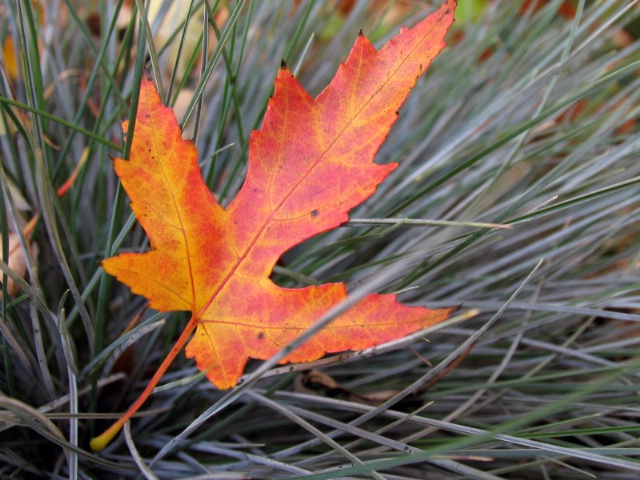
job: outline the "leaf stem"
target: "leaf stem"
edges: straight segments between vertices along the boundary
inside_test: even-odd
[[[93,438],[90,442],[91,449],[96,452],[104,449],[109,443],[119,432],[123,426],[139,409],[151,394],[158,383],[173,361],[184,346],[197,325],[197,318],[193,315],[180,336],[171,350],[167,355],[139,397],[125,413],[110,427],[98,436]]]

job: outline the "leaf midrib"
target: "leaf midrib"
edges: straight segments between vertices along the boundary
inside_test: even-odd
[[[272,222],[274,217],[282,206],[291,196],[308,176],[325,157],[330,150],[334,147],[338,140],[344,136],[346,130],[350,129],[358,117],[374,99],[378,98],[382,91],[395,76],[402,67],[425,40],[440,24],[446,12],[446,11],[437,19],[435,19],[432,28],[421,37],[420,41],[416,42],[416,46],[410,50],[398,64],[394,70],[392,75],[387,75],[385,81],[380,86],[357,111],[345,125],[343,129],[335,136],[325,149],[309,167],[276,207],[266,218],[252,240],[250,241],[243,254],[239,256],[236,262],[229,270],[227,274],[222,280],[203,307],[197,312],[192,312],[199,321],[210,306],[219,295],[228,283],[230,279],[244,262],[258,243],[268,225]],[[435,54],[426,62],[422,62],[427,64],[424,68],[420,75],[424,74],[429,64],[437,54]],[[374,60],[387,45],[386,43],[380,51],[376,50]],[[413,84],[408,88],[407,95],[415,85],[416,79]],[[334,76],[327,88],[332,88],[333,81],[336,77]],[[397,119],[397,117],[388,128],[387,134]],[[412,28],[403,33],[408,34],[412,30],[418,26],[417,25]],[[317,105],[317,97],[313,99],[313,106]],[[402,105],[406,98],[406,94],[400,103]],[[229,323],[237,325],[237,322],[229,322]],[[359,75],[362,69],[357,69]],[[384,142],[386,134],[381,141]],[[375,160],[375,154],[371,161]],[[220,320],[208,320],[211,322]],[[370,41],[363,37],[366,42]],[[358,37],[358,42],[362,37]],[[251,150],[249,156],[251,159]],[[343,68],[342,65],[338,68]],[[279,257],[284,253],[282,252]]]

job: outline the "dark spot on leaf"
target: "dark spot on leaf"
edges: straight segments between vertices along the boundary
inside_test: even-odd
[[[311,217],[314,218],[318,216],[319,214],[318,210],[316,209],[312,211],[311,212]]]
[[[260,331],[262,332],[259,332],[257,336],[258,340],[263,340],[265,336],[264,332]]]
[[[86,18],[86,22],[89,30],[95,36],[99,37],[101,32],[101,21],[100,16],[97,12],[93,12]]]

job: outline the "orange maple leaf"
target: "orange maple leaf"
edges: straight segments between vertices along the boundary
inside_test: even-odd
[[[348,211],[368,198],[397,164],[377,165],[372,160],[398,116],[398,109],[421,74],[444,46],[444,37],[453,20],[456,1],[446,0],[444,6],[410,30],[404,29],[378,52],[363,35],[359,36],[346,62],[340,66],[330,85],[314,100],[282,65],[260,130],[252,132],[249,145],[249,167],[244,185],[228,208],[223,210],[205,184],[197,162],[197,152],[192,142],[183,140],[172,110],[162,105],[151,80],[142,82],[130,160],[115,159],[114,167],[130,197],[132,209],[150,239],[152,250],[146,253],[125,253],[102,262],[105,270],[149,300],[151,307],[161,311],[183,310],[192,312],[191,320],[141,397],[119,421],[91,443],[94,450],[103,448],[144,401],[178,352],[196,330],[185,351],[218,389],[235,387],[249,357],[267,360],[312,326],[324,313],[347,298],[345,284],[332,284],[296,289],[280,288],[269,279],[276,261],[287,250],[313,236],[348,221]],[[316,360],[328,352],[362,349],[387,342],[446,319],[453,309],[431,310],[397,304],[395,295],[369,294],[283,360],[297,362]]]

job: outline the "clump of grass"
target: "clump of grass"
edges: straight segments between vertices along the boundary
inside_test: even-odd
[[[279,284],[297,286],[318,281],[348,281],[352,291],[403,291],[402,301],[437,306],[459,305],[481,313],[433,332],[406,347],[294,368],[290,374],[273,368],[257,384],[246,382],[231,393],[215,391],[188,359],[178,360],[142,413],[109,448],[99,455],[88,452],[88,440],[130,405],[169,349],[184,323],[184,315],[146,311],[144,302],[101,271],[98,261],[119,251],[148,249],[146,238],[132,216],[108,157],[127,155],[130,139],[121,142],[120,120],[134,114],[139,81],[146,68],[159,80],[162,96],[182,111],[182,126],[196,139],[206,180],[222,204],[227,204],[243,182],[249,132],[259,125],[281,57],[296,71],[303,84],[315,95],[327,84],[361,28],[380,45],[403,24],[412,25],[425,14],[425,5],[359,2],[345,12],[327,2],[247,2],[192,2],[190,16],[170,12],[171,2],[158,2],[160,13],[128,11],[125,2],[104,2],[95,12],[78,3],[4,2],[0,35],[4,42],[0,111],[2,259],[9,259],[10,245],[24,256],[25,274],[3,262],[0,379],[0,473],[5,477],[202,478],[626,478],[638,471],[638,355],[640,167],[638,28],[638,2],[576,2],[575,17],[559,16],[560,1],[520,10],[517,2],[492,2],[455,24],[447,47],[415,89],[378,157],[380,162],[401,161],[401,166],[352,217],[357,220],[287,253],[274,278]],[[304,389],[300,370],[321,367],[341,388]],[[58,191],[80,163],[79,175],[66,193]],[[510,225],[510,229],[477,227],[474,222]],[[362,401],[366,394],[378,395],[380,403]],[[162,16],[176,20],[174,25],[162,25]],[[433,220],[455,222],[444,227]]]

